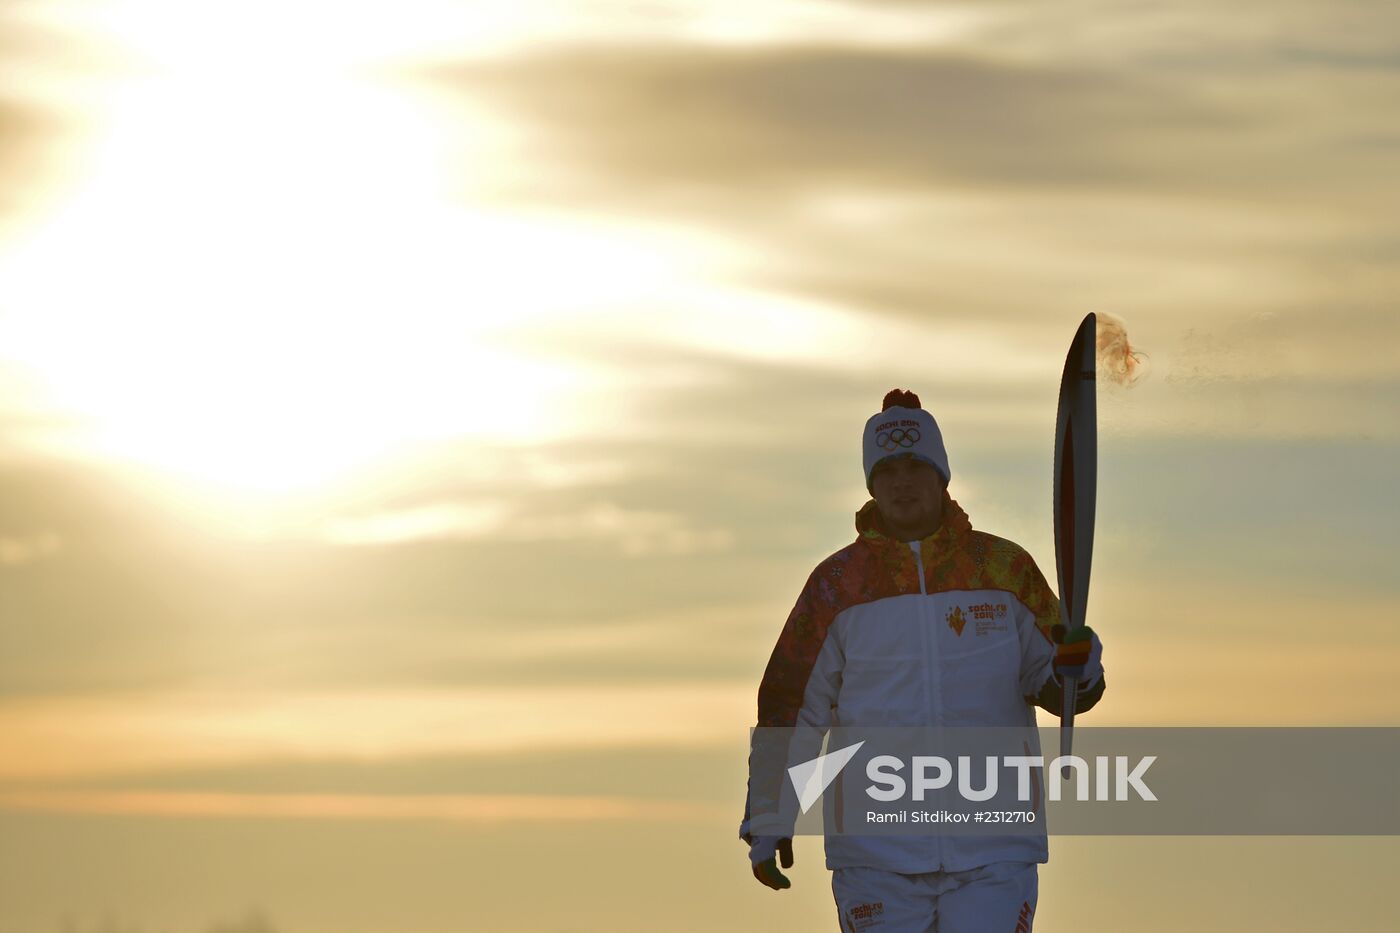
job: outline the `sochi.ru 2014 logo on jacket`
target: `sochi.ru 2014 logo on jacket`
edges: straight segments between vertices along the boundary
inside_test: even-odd
[[[1006,630],[1005,620],[1008,612],[1008,606],[1004,604],[981,603],[968,607],[965,614],[962,606],[955,606],[946,618],[948,626],[960,637],[970,616],[975,624],[975,634],[979,636]]]

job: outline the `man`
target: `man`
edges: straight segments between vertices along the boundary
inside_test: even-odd
[[[1079,677],[1076,712],[1088,711],[1104,692],[1099,638],[1086,626],[1064,640],[1057,599],[1029,554],[1010,541],[972,529],[966,513],[946,492],[951,475],[939,427],[912,392],[893,389],[863,429],[863,463],[867,489],[873,497],[856,514],[857,539],[822,562],[810,576],[774,647],[758,693],[758,731],[818,736],[834,726],[1035,727],[1035,706],[1060,714],[1063,676]],[[826,853],[842,930],[968,933],[1031,930],[1037,897],[1037,864],[1049,860],[1044,831],[1001,836],[827,834]],[[753,874],[774,890],[791,886],[777,865],[792,866],[791,819],[775,804],[782,768],[760,764],[758,732],[750,760],[750,799],[739,834],[749,844]],[[970,609],[991,603],[998,619],[973,623]],[[793,752],[784,738],[779,758]]]

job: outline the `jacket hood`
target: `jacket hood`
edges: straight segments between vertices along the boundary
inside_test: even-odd
[[[952,499],[945,488],[943,494],[942,514],[940,527],[934,534],[922,540],[935,542],[936,547],[970,535],[972,530],[968,516],[956,501]],[[855,515],[856,529],[860,538],[873,545],[888,543],[902,543],[891,537],[886,530],[877,503],[871,498]]]

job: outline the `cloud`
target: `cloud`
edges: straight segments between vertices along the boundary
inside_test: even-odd
[[[724,528],[693,528],[683,516],[667,511],[627,509],[610,502],[587,504],[567,510],[521,515],[503,502],[467,504],[449,502],[406,509],[334,519],[327,523],[323,535],[328,542],[344,545],[383,545],[428,540],[489,540],[519,542],[593,542],[613,545],[625,556],[683,555],[728,549],[733,543],[733,534]]]
[[[297,533],[252,541],[229,537],[192,519],[181,504],[97,468],[74,472],[33,463],[0,470],[0,535],[8,561],[0,594],[0,694],[10,697],[138,691],[218,683],[261,689],[311,684],[500,683],[654,678],[661,663],[670,677],[694,681],[731,676],[737,660],[720,645],[677,657],[667,646],[686,632],[715,624],[703,618],[711,606],[749,605],[766,587],[773,557],[752,554],[724,574],[724,588],[712,584],[717,568],[730,564],[738,541],[770,518],[745,504],[754,496],[774,500],[757,468],[727,484],[738,499],[716,509],[717,485],[695,474],[725,463],[722,452],[668,458],[666,441],[598,441],[531,452],[531,457],[585,466],[582,474],[483,474],[466,483],[446,468],[418,490],[423,507],[407,504],[401,483],[366,491],[361,520],[329,525],[357,547],[317,539],[313,523]],[[509,528],[451,525],[474,502],[498,503],[512,519]],[[607,632],[638,617],[652,619],[653,630]],[[550,628],[577,628],[579,638],[530,636]],[[614,647],[608,652],[589,651],[586,631]],[[676,606],[687,605],[701,619],[674,622]],[[621,460],[633,465],[624,477],[599,465]],[[800,495],[800,485],[782,489],[785,499]],[[580,655],[595,657],[594,665],[578,667]],[[516,645],[501,633],[523,636]]]
[[[964,54],[853,50],[836,47],[727,50],[699,47],[651,49],[641,46],[560,50],[486,64],[466,64],[439,72],[440,84],[505,106],[520,126],[541,138],[536,164],[541,174],[573,180],[586,197],[590,183],[638,201],[663,191],[775,187],[780,191],[815,183],[867,184],[890,188],[961,184],[1119,185],[1168,168],[1173,162],[1141,160],[1154,139],[1239,132],[1238,116],[1201,99],[1119,73],[1066,65],[1017,65]]]
[[[1104,28],[1127,37],[1103,55],[1078,55],[1091,36],[999,49],[992,26],[953,45],[917,52],[822,45],[549,47],[487,62],[466,62],[433,72],[439,86],[466,99],[489,101],[522,142],[514,163],[529,183],[501,190],[500,198],[711,231],[731,244],[733,256],[715,275],[783,300],[938,325],[1011,325],[1028,340],[1053,339],[1060,321],[1098,309],[1134,320],[1170,319],[1186,326],[1269,310],[1316,316],[1317,309],[1393,290],[1394,217],[1375,193],[1389,182],[1396,140],[1381,127],[1400,94],[1400,74],[1316,73],[1277,53],[1244,74],[1211,71],[1208,78],[1134,58],[1155,20],[1104,11]],[[1251,34],[1246,17],[1226,18],[1245,33],[1216,40],[1208,10],[1192,8],[1168,44],[1184,49],[1280,40]],[[1029,44],[1032,23],[1061,14],[1009,3],[996,15]],[[1326,18],[1320,6],[1292,7],[1304,23]]]
[[[523,795],[417,794],[408,796],[335,794],[246,794],[164,791],[0,790],[0,811],[33,813],[250,819],[413,821],[485,824],[516,823],[562,823],[665,820],[709,823],[732,816],[732,806],[693,801],[557,795]]]
[[[387,545],[419,540],[473,538],[487,537],[498,531],[507,518],[507,508],[502,502],[486,502],[471,504],[449,502],[356,516],[335,518],[326,523],[323,533],[325,539],[333,544],[348,545]]]
[[[137,695],[29,699],[0,705],[0,741],[7,750],[0,777],[11,782],[28,782],[181,767],[221,765],[267,758],[387,758],[443,754],[600,748],[625,744],[699,746],[734,741],[750,723],[754,685],[731,682],[675,684],[655,680],[647,684],[542,685],[485,687],[310,690],[149,690]]]
[[[1020,0],[997,4],[972,42],[1013,55],[1057,55],[1097,61],[1131,62],[1144,70],[1171,72],[1212,82],[1224,74],[1238,75],[1287,68],[1300,62],[1340,68],[1395,68],[1400,62],[1395,37],[1400,18],[1392,6],[1361,0],[1280,0],[1270,5],[1271,16],[1263,17],[1250,5],[1223,7],[1205,0],[1189,0],[1159,7],[1124,4],[1111,0],[1058,0],[1053,4]],[[876,7],[886,0],[872,0]]]
[[[61,136],[61,123],[53,114],[35,105],[9,97],[0,99],[0,138],[5,142],[0,148],[0,229],[14,226],[38,200],[37,192],[50,180],[51,160]]]
[[[62,549],[62,539],[51,531],[27,536],[0,536],[0,565],[9,566],[18,566],[36,562],[55,554]]]
[[[90,467],[29,459],[0,464],[0,566],[5,582],[0,589],[0,637],[7,649],[0,653],[0,696],[66,689],[113,689],[180,678],[180,662],[210,605],[212,593],[227,592],[227,580],[218,555],[227,546],[192,534],[181,518],[157,508],[106,472]]]
[[[679,798],[732,805],[731,788],[713,777],[742,764],[742,753],[736,761],[733,741],[701,744],[631,743],[598,746],[379,757],[278,757],[203,766],[170,767],[64,779],[52,784],[0,783],[0,789],[27,790],[44,789],[245,794],[268,793],[295,795],[469,795],[486,797],[576,795],[581,798]],[[737,742],[742,747],[747,726],[738,729]]]
[[[1239,195],[1287,186],[1297,193],[1297,178],[1354,192],[1354,182],[1335,173],[1343,165],[1378,180],[1386,165],[1364,146],[1346,145],[1349,134],[1374,133],[1395,94],[1394,77],[1368,72],[1369,85],[1354,82],[1351,69],[1400,60],[1398,50],[1339,27],[1332,6],[1293,3],[1286,12],[1307,35],[1274,29],[1250,13],[1197,4],[1165,11],[1090,2],[995,5],[953,38],[912,49],[862,47],[857,41],[789,39],[731,47],[669,39],[528,47],[511,56],[441,68],[434,76],[442,87],[495,106],[535,147],[521,151],[544,197],[609,198],[657,208],[667,204],[703,212],[706,201],[736,209],[739,190],[758,192],[761,207],[815,184],[899,190],[988,186],[1120,191],[1145,185],[1181,194]],[[1306,94],[1320,85],[1346,95],[1345,108],[1327,94]],[[1311,60],[1346,63],[1319,73]]]
[[[38,3],[0,3],[0,60],[4,67],[4,89],[0,99],[0,232],[24,229],[23,225],[53,199],[64,174],[76,160],[71,158],[74,145],[81,139],[97,83],[111,74],[119,62],[99,40],[57,27],[51,16],[54,11]],[[81,84],[88,95],[75,90]]]

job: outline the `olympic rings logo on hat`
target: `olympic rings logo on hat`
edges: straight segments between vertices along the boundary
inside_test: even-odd
[[[888,451],[892,451],[899,447],[910,448],[920,441],[921,435],[917,429],[913,428],[907,429],[898,428],[888,432],[881,432],[875,439],[876,446]]]

